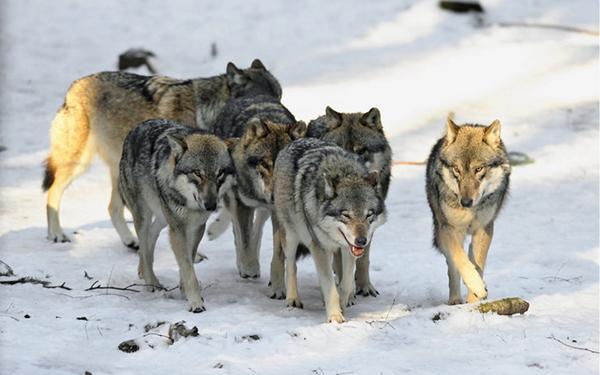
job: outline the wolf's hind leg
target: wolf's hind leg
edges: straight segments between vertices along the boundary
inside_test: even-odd
[[[57,114],[51,126],[51,149],[47,161],[44,179],[42,186],[44,191],[48,191],[46,208],[47,214],[48,233],[47,238],[54,242],[68,242],[69,238],[64,234],[60,224],[60,205],[64,191],[73,180],[87,169],[95,152],[95,147],[90,136],[89,122],[84,110],[77,106],[69,107],[65,104]]]
[[[486,226],[476,231],[473,235],[469,250],[469,258],[475,265],[479,274],[483,278],[484,269],[490,244],[492,239],[494,226],[493,222],[491,222]],[[467,298],[467,303],[473,303],[479,301],[479,298],[469,290]]]

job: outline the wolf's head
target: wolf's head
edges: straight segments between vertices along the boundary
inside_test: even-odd
[[[233,176],[234,172],[233,162],[226,143],[216,136],[196,133],[185,136],[174,134],[166,135],[171,149],[171,159],[174,164],[173,173],[173,186],[187,201],[186,206],[190,208],[211,211],[216,209],[220,191]]]
[[[323,174],[320,183],[318,183],[319,195],[323,197],[320,203],[320,209],[321,220],[318,226],[331,236],[343,251],[350,251],[353,256],[358,257],[363,255],[372,238],[375,229],[386,221],[385,206],[378,187],[378,177],[375,171],[363,176],[358,176],[354,174],[344,175],[343,170],[341,174]]]
[[[259,95],[266,95],[281,99],[282,95],[282,90],[280,85],[276,78],[269,72],[259,59],[255,59],[251,64],[250,68],[242,70],[237,68],[232,62],[228,63],[226,70],[226,74],[229,88],[230,88],[232,97],[237,97]]]
[[[237,173],[238,184],[243,192],[251,198],[269,204],[273,203],[273,169],[276,158],[280,150],[292,141],[303,137],[307,126],[301,121],[292,125],[275,123],[261,120],[257,118],[252,118],[248,122],[244,133],[235,148],[233,155]]]
[[[490,126],[470,125],[458,126],[449,118],[447,124],[447,131],[440,154],[440,160],[442,164],[442,177],[447,186],[458,196],[461,206],[465,208],[476,207],[482,198],[492,193],[502,185],[510,173],[510,167],[506,152],[500,136],[501,123],[496,119]]]
[[[327,106],[324,121],[324,131],[320,136],[321,140],[329,141],[334,143],[348,151],[355,153],[361,157],[369,170],[379,170],[384,162],[382,158],[389,157],[389,155],[384,156],[388,144],[383,131],[380,112],[377,108],[371,108],[367,113],[340,113]]]

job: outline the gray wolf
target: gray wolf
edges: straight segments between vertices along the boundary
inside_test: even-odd
[[[230,99],[216,121],[212,132],[223,138],[240,137],[233,148],[232,155],[236,171],[236,181],[233,187],[223,198],[222,202],[227,214],[221,214],[218,219],[218,232],[222,232],[228,225],[228,219],[232,220],[236,254],[236,262],[239,273],[242,278],[256,278],[260,276],[259,251],[263,227],[273,208],[272,179],[273,167],[278,153],[287,143],[304,136],[306,129],[305,123],[297,121],[287,108],[281,104],[278,97],[257,87],[252,95]],[[214,236],[215,226],[209,226],[209,236]]]
[[[283,289],[283,263],[285,257],[285,280],[286,302],[287,306],[302,307],[297,288],[296,261],[298,245],[303,245],[309,249],[315,263],[327,314],[327,322],[344,322],[341,308],[353,304],[354,290],[354,270],[356,259],[364,255],[375,231],[386,219],[384,201],[376,172],[370,172],[358,156],[343,149],[332,143],[312,138],[305,138],[293,142],[281,151],[275,163],[274,178],[274,196],[276,216],[272,220],[277,227],[275,252],[283,251],[283,256],[274,254],[274,259],[279,259],[279,272],[271,275],[273,289]],[[341,257],[340,292],[336,286],[332,269],[335,253]]]
[[[325,115],[309,122],[306,136],[332,142],[343,148],[360,156],[366,165],[369,171],[377,171],[384,200],[387,196],[391,175],[391,164],[392,152],[383,130],[380,112],[376,107],[364,113],[339,113],[327,105]],[[380,294],[371,283],[369,274],[370,254],[370,248],[367,247],[364,255],[357,260],[356,271],[356,293],[365,296],[375,296]]]
[[[449,117],[446,134],[435,144],[428,159],[426,175],[426,194],[433,217],[433,245],[444,254],[448,266],[449,288],[449,304],[458,304],[462,302],[459,280],[463,279],[468,289],[467,303],[471,303],[487,297],[487,289],[483,279],[484,268],[490,244],[492,240],[495,220],[503,204],[508,191],[511,169],[505,148],[500,136],[501,123],[496,119],[490,126],[472,125],[466,124],[459,127]],[[472,236],[467,257],[462,246],[467,235]]]
[[[161,118],[176,121],[186,126],[206,129],[211,128],[229,98],[242,96],[254,92],[257,86],[277,97],[281,97],[281,88],[278,82],[259,60],[254,60],[248,69],[241,70],[229,62],[226,74],[207,78],[180,80],[162,76],[144,76],[123,72],[104,72],[91,75],[76,80],[67,91],[64,102],[53,121],[50,132],[51,145],[42,186],[48,192],[47,203],[48,239],[55,242],[70,241],[64,233],[59,222],[60,204],[64,191],[73,179],[85,171],[96,152],[108,164],[112,183],[112,190],[109,208],[110,219],[124,244],[137,248],[137,240],[126,225],[123,214],[123,204],[119,198],[117,186],[118,166],[125,137],[136,125],[148,119]]]
[[[155,244],[161,230],[168,225],[170,242],[180,270],[180,286],[189,303],[191,312],[204,312],[204,305],[199,284],[192,263],[204,233],[205,225],[210,213],[216,209],[220,190],[225,189],[234,172],[233,163],[226,143],[217,137],[199,129],[193,129],[168,120],[156,119],[143,122],[129,133],[125,140],[119,170],[118,188],[120,195],[133,217],[135,229],[140,242],[138,274],[150,288],[162,288],[153,270],[153,260]]]

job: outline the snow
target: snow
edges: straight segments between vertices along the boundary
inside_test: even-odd
[[[482,18],[441,12],[434,1],[265,2],[54,1],[2,1],[0,45],[0,144],[8,148],[0,154],[0,260],[11,266],[17,277],[32,276],[73,289],[45,289],[38,285],[0,285],[0,374],[126,374],[174,372],[180,374],[397,374],[401,373],[598,374],[598,354],[566,347],[549,336],[576,347],[599,351],[599,235],[598,38],[593,36],[556,30],[497,26],[499,22],[553,23],[598,30],[598,3],[590,0],[482,1],[487,12]],[[270,230],[267,226],[261,253],[262,277],[257,280],[241,280],[236,273],[232,234],[200,245],[210,259],[195,266],[203,286],[207,312],[192,315],[178,289],[169,292],[83,291],[94,283],[123,287],[137,282],[137,255],[121,244],[108,216],[109,180],[106,167],[98,161],[66,191],[61,220],[73,243],[52,244],[45,241],[45,197],[40,188],[43,160],[48,152],[48,127],[71,81],[86,74],[115,68],[118,54],[132,47],[144,47],[157,53],[156,68],[164,75],[188,78],[222,73],[228,60],[245,67],[257,56],[279,78],[284,89],[283,103],[300,119],[309,120],[323,113],[327,104],[339,111],[365,111],[377,105],[397,161],[423,161],[437,138],[443,134],[444,117],[452,110],[458,122],[490,123],[497,117],[503,122],[502,136],[509,150],[526,152],[536,163],[513,168],[510,198],[497,222],[485,276],[491,299],[519,296],[532,303],[526,315],[509,317],[472,312],[472,305],[446,306],[447,280],[444,258],[431,248],[431,219],[424,192],[424,167],[395,166],[388,202],[389,222],[377,231],[372,257],[372,281],[382,294],[376,298],[362,298],[346,312],[347,324],[326,324],[312,259],[299,262],[299,290],[305,309],[285,309],[283,301],[266,298],[271,242]],[[147,323],[181,321],[198,328],[200,336],[181,339],[171,346],[146,347],[130,355],[116,349],[121,341],[142,337]],[[164,232],[159,240],[154,270],[163,284],[172,288],[178,283],[178,270]],[[217,42],[219,55],[210,59],[210,43]],[[261,336],[256,342],[240,339],[252,333]]]

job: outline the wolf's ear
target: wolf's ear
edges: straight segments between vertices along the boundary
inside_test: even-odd
[[[449,117],[448,116],[447,123],[447,127],[446,136],[445,136],[447,144],[449,144],[453,143],[456,137],[459,130],[459,126],[455,124],[453,120]]]
[[[251,68],[263,70],[265,70],[266,72],[266,68],[263,64],[260,59],[256,58],[258,59],[254,59],[251,64]]]
[[[176,157],[176,159],[180,159],[179,158],[187,149],[187,143],[186,143],[184,138],[182,137],[171,134],[169,134],[168,136],[167,134],[167,139],[172,152]]]
[[[332,109],[331,107],[327,106],[326,109],[326,117],[328,121],[327,122],[330,129],[332,129],[338,127],[342,122],[342,114]]]
[[[488,144],[493,147],[499,147],[501,139],[500,136],[501,124],[499,120],[495,120],[484,130],[484,141]]]
[[[288,128],[288,132],[293,140],[299,139],[304,137],[306,133],[307,129],[306,123],[303,121],[298,121],[293,125]]]
[[[335,195],[337,180],[337,178],[334,178],[324,173],[323,175],[324,183],[324,189],[326,197],[329,199],[333,198]]]
[[[363,124],[367,126],[377,130],[381,130],[382,128],[380,111],[375,107],[372,107],[367,113],[363,114],[360,120]]]
[[[261,138],[265,136],[270,132],[266,124],[259,118],[253,117],[248,122],[246,130],[243,137],[244,143],[246,145],[257,139]]]
[[[226,69],[226,73],[229,86],[235,85],[239,85],[244,84],[247,80],[247,79],[243,71],[239,69],[232,62],[228,62]]]

